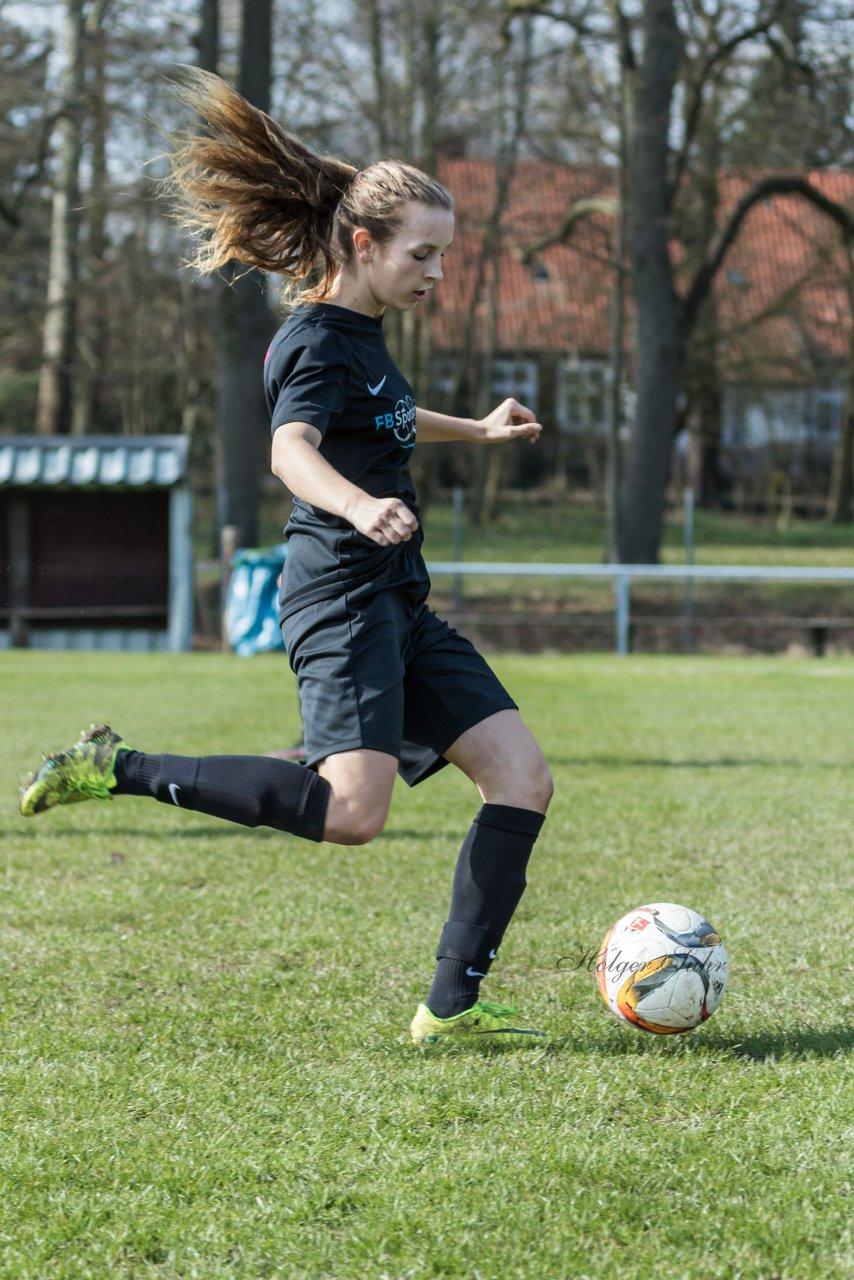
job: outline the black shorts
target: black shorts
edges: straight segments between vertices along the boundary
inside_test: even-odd
[[[497,712],[517,706],[473,645],[403,589],[387,588],[358,600],[347,594],[310,604],[284,618],[282,627],[290,662],[298,680],[307,762],[310,766],[335,753],[367,747],[399,758],[398,773],[411,787],[447,764],[442,755],[464,731]]]

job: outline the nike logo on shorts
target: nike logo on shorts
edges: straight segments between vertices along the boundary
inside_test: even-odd
[[[377,396],[385,384],[387,377],[387,373],[375,386],[371,386],[370,383],[366,383],[369,393],[373,396]]]

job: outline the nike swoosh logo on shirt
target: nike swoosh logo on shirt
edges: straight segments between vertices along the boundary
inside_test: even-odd
[[[386,374],[376,386],[371,386],[370,383],[366,383],[369,393],[373,396],[378,395],[385,383],[388,375]]]

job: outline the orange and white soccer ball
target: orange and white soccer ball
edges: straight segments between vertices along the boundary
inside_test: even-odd
[[[618,1018],[650,1033],[671,1034],[688,1031],[706,1020],[717,1009],[726,988],[728,973],[727,953],[719,934],[705,917],[687,907],[670,903],[654,903],[639,907],[618,919],[606,933],[596,959],[597,988],[606,1005]]]

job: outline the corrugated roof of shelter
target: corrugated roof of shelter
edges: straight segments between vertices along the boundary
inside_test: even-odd
[[[189,439],[183,435],[140,437],[94,436],[67,437],[0,436],[0,487],[22,486],[75,488],[80,487],[172,487],[184,479],[188,471]]]
[[[723,369],[728,376],[787,381],[805,381],[814,365],[845,360],[851,321],[846,285],[847,262],[838,226],[813,205],[797,195],[774,195],[753,206],[717,278],[714,290]],[[574,168],[533,160],[516,164],[501,228],[496,348],[517,353],[551,351],[604,355],[609,349],[611,320],[613,219],[609,213],[596,213],[578,222],[568,243],[548,246],[530,267],[519,262],[520,250],[544,234],[557,231],[572,206],[590,197],[613,198],[616,192],[615,171],[605,168]],[[458,230],[448,258],[449,285],[437,291],[434,314],[434,340],[440,349],[458,349],[474,312],[484,326],[486,289],[476,309],[473,305],[478,260],[495,199],[497,168],[490,160],[448,159],[440,167],[440,176],[456,197]],[[804,175],[828,197],[854,211],[854,173],[817,171]],[[719,226],[760,174],[723,172],[719,176]],[[672,246],[674,264],[685,257],[681,244]]]

